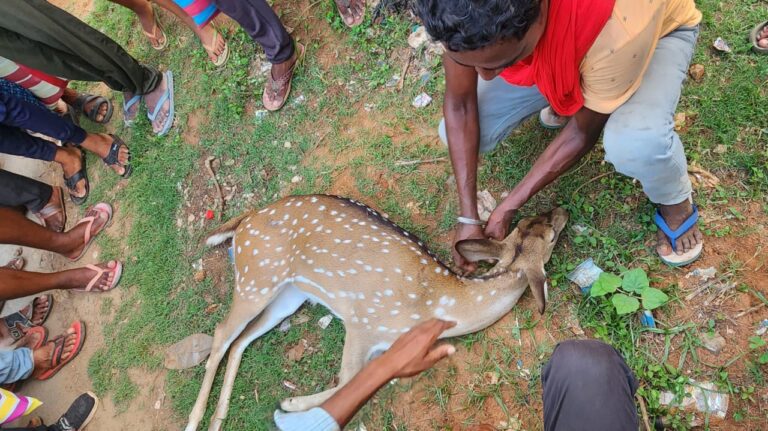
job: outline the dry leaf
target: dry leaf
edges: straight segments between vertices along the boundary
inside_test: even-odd
[[[688,170],[689,176],[695,188],[701,186],[708,188],[713,188],[719,186],[720,180],[715,175],[699,166],[694,162],[689,165]]]
[[[676,131],[680,131],[686,124],[686,113],[682,112],[678,113],[676,113],[674,117],[674,126]]]
[[[205,314],[209,315],[215,313],[221,306],[221,304],[216,303],[208,305],[205,310],[204,309]]]
[[[299,341],[295,346],[288,350],[287,354],[287,358],[291,361],[296,362],[300,360],[304,355],[306,348],[305,343],[307,342],[304,340]]]

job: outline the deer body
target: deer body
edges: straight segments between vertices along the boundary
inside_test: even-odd
[[[235,257],[235,285],[232,309],[226,319],[217,326],[211,355],[206,366],[206,375],[196,404],[190,416],[187,431],[195,430],[201,420],[216,370],[226,351],[232,345],[221,396],[209,429],[219,430],[225,418],[232,387],[243,351],[251,342],[270,330],[308,301],[322,304],[344,322],[346,334],[338,388],[350,380],[371,357],[386,350],[400,335],[421,322],[434,318],[456,321],[457,325],[442,336],[451,337],[475,332],[489,326],[509,312],[526,290],[530,279],[536,280],[546,296],[543,268],[562,225],[557,229],[548,250],[542,250],[533,265],[520,258],[517,247],[511,251],[519,256],[505,259],[521,263],[502,268],[497,265],[487,277],[461,278],[445,265],[416,238],[363,204],[336,196],[311,195],[287,197],[260,210],[248,213],[222,226],[207,239],[210,246],[232,237]],[[319,405],[333,394],[336,388],[315,395],[286,399],[280,406],[287,411],[305,410]],[[466,254],[505,261],[503,256],[485,256],[486,248],[475,243],[475,250],[467,246]]]

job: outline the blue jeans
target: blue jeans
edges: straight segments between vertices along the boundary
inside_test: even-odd
[[[642,82],[635,94],[611,115],[604,130],[603,141],[607,161],[613,164],[617,171],[640,181],[646,194],[653,203],[664,205],[678,204],[690,198],[692,189],[687,173],[687,162],[682,143],[674,128],[674,115],[698,36],[698,28],[681,28],[660,39]],[[480,152],[490,152],[524,120],[547,106],[548,102],[536,87],[522,87],[510,85],[499,76],[491,81],[478,80],[478,103],[480,130]],[[443,142],[447,142],[444,119],[439,126],[439,133]]]
[[[53,161],[57,150],[56,145],[40,138],[29,135],[25,130],[36,132],[59,140],[77,145],[81,144],[86,139],[86,132],[81,128],[67,119],[59,116],[41,105],[32,103],[8,92],[0,91],[0,153],[4,153],[46,161]]]
[[[11,383],[28,378],[31,375],[34,368],[33,355],[31,350],[27,348],[18,348],[20,349],[0,351],[0,384],[4,384]]]

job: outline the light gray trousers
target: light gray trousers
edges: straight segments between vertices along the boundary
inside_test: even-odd
[[[674,128],[674,116],[698,36],[698,27],[692,28],[681,28],[660,39],[642,82],[635,94],[611,115],[605,127],[603,140],[607,161],[613,164],[617,171],[640,181],[646,194],[653,203],[672,206],[690,198],[692,189],[687,173],[687,162],[682,143]],[[490,152],[523,121],[549,104],[536,87],[523,87],[510,85],[499,76],[491,81],[478,80],[478,102],[480,129],[480,152]],[[443,143],[447,142],[444,119],[439,126],[439,133]]]

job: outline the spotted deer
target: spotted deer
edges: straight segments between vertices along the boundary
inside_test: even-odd
[[[219,430],[226,416],[233,384],[244,351],[249,344],[275,327],[307,301],[322,304],[344,323],[346,332],[338,387],[312,395],[285,399],[280,406],[286,411],[301,411],[320,405],[359,371],[369,359],[386,350],[401,335],[417,324],[434,317],[458,322],[442,336],[453,337],[478,331],[489,326],[509,312],[530,284],[540,313],[544,312],[548,291],[544,267],[568,218],[566,211],[558,208],[545,215],[523,219],[504,241],[468,240],[457,244],[459,251],[470,260],[495,260],[497,264],[484,275],[476,277],[462,277],[449,268],[418,239],[375,210],[353,200],[329,195],[289,196],[259,210],[244,214],[224,224],[206,239],[209,246],[217,245],[231,238],[234,250],[235,286],[231,311],[216,329],[203,383],[185,431],[196,430],[203,416],[217,369],[228,348],[230,353],[218,406],[210,423],[210,430]]]

